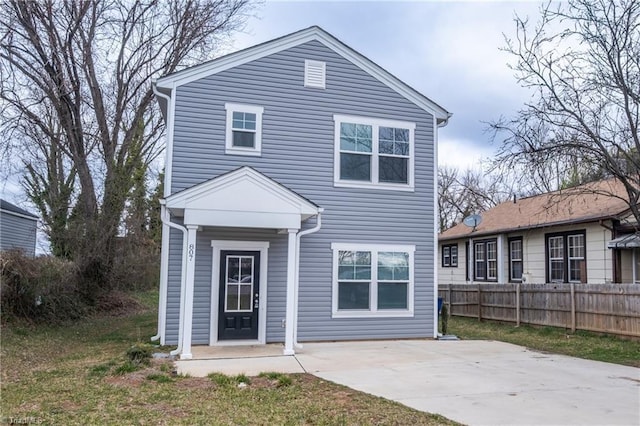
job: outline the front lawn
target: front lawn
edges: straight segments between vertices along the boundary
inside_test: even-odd
[[[48,326],[4,325],[2,329],[1,361],[2,419],[4,423],[66,424],[366,424],[418,424],[422,425],[457,424],[439,416],[420,412],[390,401],[363,393],[304,374],[287,376],[270,374],[255,378],[213,376],[206,379],[174,376],[168,362],[154,362],[134,372],[124,353],[135,343],[148,341],[155,332],[157,294],[146,293],[139,296],[143,309],[125,316],[96,318],[71,325],[54,327]]]
[[[511,343],[539,351],[561,354],[582,358],[619,364],[640,367],[640,340],[628,340],[616,337],[581,331],[571,333],[563,328],[553,327],[536,327],[525,325],[517,327],[511,323],[502,323],[491,321],[480,321],[476,319],[452,316],[449,320],[448,333],[456,335],[462,339],[493,340]]]

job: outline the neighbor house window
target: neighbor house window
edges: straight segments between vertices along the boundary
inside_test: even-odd
[[[513,238],[509,240],[509,261],[510,281],[515,282],[522,281],[523,267],[523,249],[522,238]]]
[[[335,115],[335,165],[334,182],[336,186],[365,187],[375,187],[388,189],[413,190],[414,140],[415,123],[347,116]]]
[[[574,231],[557,234],[546,234],[547,282],[565,282],[586,283],[586,242],[584,231]]]
[[[442,267],[458,267],[458,247],[456,243],[452,245],[442,245]]]
[[[226,114],[226,136],[225,145],[227,154],[246,155],[261,155],[262,121],[263,107],[228,103],[225,104]]]
[[[351,244],[333,243],[332,247],[333,253],[333,317],[397,316],[413,316],[413,257],[416,246],[410,246]]]
[[[497,280],[497,239],[490,240],[478,241],[474,242],[474,279],[481,281],[493,281]]]

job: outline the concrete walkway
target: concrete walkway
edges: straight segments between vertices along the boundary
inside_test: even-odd
[[[640,425],[640,369],[558,355],[543,354],[505,343],[482,341],[436,341],[409,340],[393,341],[322,343],[307,344],[293,357],[279,356],[281,347],[269,345],[263,347],[226,349],[226,354],[214,347],[208,360],[177,361],[179,372],[199,377],[214,371],[235,374],[254,375],[262,371],[304,372],[372,394],[396,401],[419,410],[438,414],[469,425]],[[257,355],[250,358],[231,357],[234,350],[238,353]]]

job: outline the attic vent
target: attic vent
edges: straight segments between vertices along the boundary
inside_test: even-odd
[[[305,60],[305,69],[304,86],[307,87],[320,88],[325,89],[326,66],[325,62],[309,60]]]

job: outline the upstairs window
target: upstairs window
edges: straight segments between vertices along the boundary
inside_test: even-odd
[[[414,139],[415,123],[335,115],[335,148],[334,181],[335,186],[358,187],[373,187],[385,189],[413,190],[414,180],[413,176],[414,160]]]
[[[260,156],[261,152],[262,116],[264,108],[257,106],[225,103],[226,115],[226,138],[225,145],[227,154]]]

